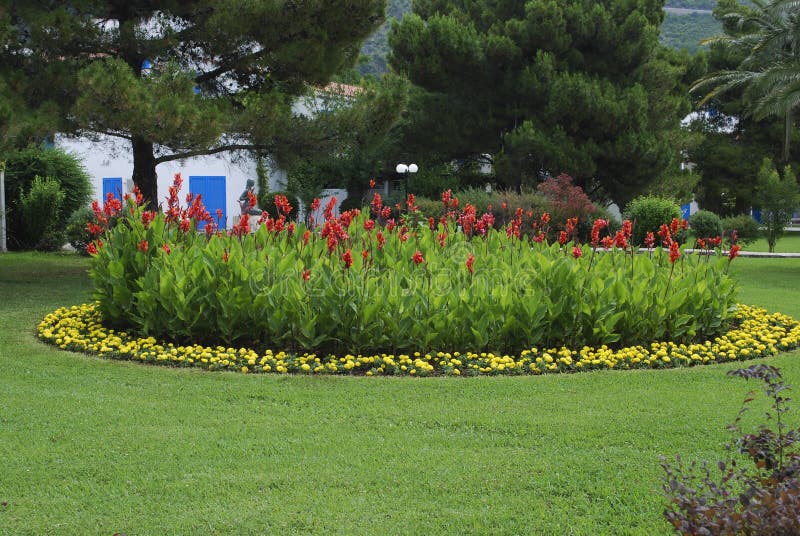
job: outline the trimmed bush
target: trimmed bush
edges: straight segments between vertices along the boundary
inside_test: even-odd
[[[640,246],[644,245],[644,240],[648,232],[657,233],[661,225],[668,224],[674,219],[682,220],[682,213],[679,205],[670,199],[653,196],[641,196],[632,200],[626,207],[623,216],[633,222],[632,242]]]
[[[749,215],[740,215],[733,217],[721,219],[723,234],[726,240],[730,243],[734,231],[736,231],[737,237],[737,244],[746,245],[755,241],[761,236],[761,231],[758,222]]]
[[[58,148],[48,148],[30,147],[23,150],[7,154],[2,157],[6,160],[6,197],[8,204],[8,221],[9,249],[21,249],[35,247],[38,241],[28,236],[28,232],[18,203],[22,192],[29,192],[35,177],[51,178],[57,181],[64,195],[60,213],[54,223],[54,229],[63,229],[72,213],[76,210],[87,205],[90,200],[92,189],[90,178],[79,159],[72,155]]]
[[[59,228],[59,222],[66,193],[61,188],[59,182],[50,178],[43,179],[37,176],[33,181],[28,192],[22,191],[19,196],[17,205],[19,214],[19,218],[23,226],[24,232],[19,236],[20,244],[24,249],[33,248],[44,251],[53,251],[61,248],[65,242],[63,230]]]
[[[87,228],[87,224],[94,221],[94,215],[92,210],[88,207],[83,207],[73,212],[68,221],[65,231],[65,238],[76,251],[83,255],[88,255],[86,249],[94,237]]]
[[[723,233],[722,223],[720,217],[711,211],[704,210],[700,210],[689,217],[689,224],[694,234],[695,238],[699,238],[703,239],[721,237]]]

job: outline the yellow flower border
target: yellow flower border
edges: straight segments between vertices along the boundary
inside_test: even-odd
[[[613,350],[604,345],[598,348],[584,347],[578,350],[563,347],[559,348],[523,350],[518,356],[468,352],[399,354],[327,356],[306,353],[299,355],[268,350],[261,354],[246,348],[206,347],[198,345],[182,346],[157,341],[153,338],[134,338],[123,332],[116,332],[103,326],[95,303],[58,309],[47,315],[37,328],[39,338],[62,349],[82,352],[111,358],[176,366],[255,373],[402,375],[422,376],[435,374],[456,375],[536,374],[606,369],[664,368],[760,358],[800,347],[800,322],[782,313],[767,313],[765,309],[738,304],[736,315],[736,326],[720,337],[701,343],[687,345],[668,342],[652,342],[649,347],[637,346]]]

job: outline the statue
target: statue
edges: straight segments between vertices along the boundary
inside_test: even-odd
[[[253,201],[255,200],[255,181],[249,178],[246,182],[246,189],[240,196],[238,201],[242,216],[249,215],[260,216],[263,211],[256,206]]]

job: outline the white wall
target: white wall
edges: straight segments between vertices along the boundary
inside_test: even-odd
[[[254,160],[247,157],[235,162],[228,158],[213,156],[203,156],[159,164],[156,168],[158,180],[158,201],[165,206],[169,187],[172,183],[176,173],[180,172],[183,179],[183,184],[180,195],[181,204],[185,203],[185,196],[189,191],[189,177],[193,175],[220,175],[226,177],[226,211],[229,227],[239,212],[238,198],[244,190],[247,179],[256,179],[256,168]],[[123,184],[123,194],[132,192],[133,186],[132,179],[133,163],[132,152],[128,143],[107,138],[102,138],[98,141],[69,138],[58,135],[55,144],[81,159],[90,176],[95,198],[99,200],[102,195],[104,177],[121,177]]]

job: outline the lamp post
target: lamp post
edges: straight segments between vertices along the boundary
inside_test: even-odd
[[[415,173],[418,171],[418,167],[415,163],[407,164],[399,163],[396,167],[396,171],[401,177],[403,183],[404,189],[404,199],[407,198],[407,180],[405,176],[408,173]]]

